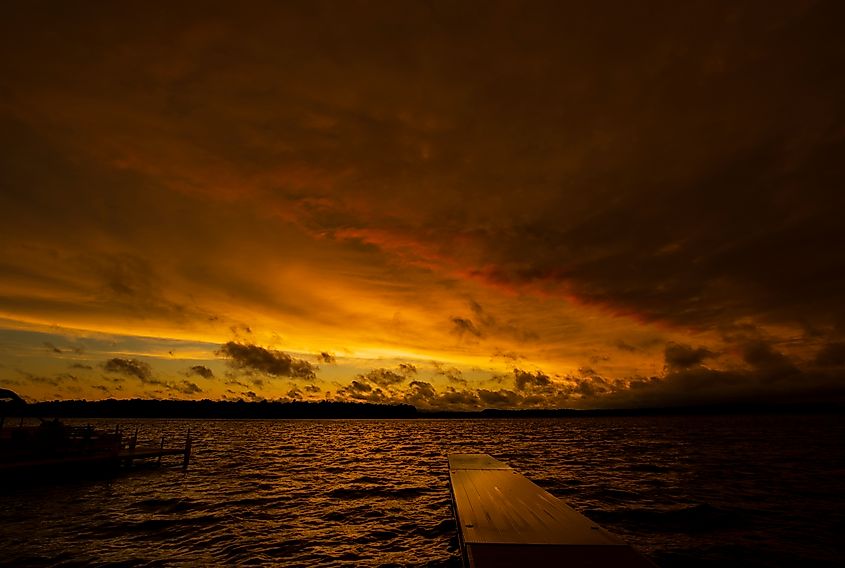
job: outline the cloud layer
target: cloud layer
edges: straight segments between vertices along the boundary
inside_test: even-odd
[[[276,377],[285,377],[311,379],[315,378],[315,367],[306,361],[294,358],[283,352],[266,349],[257,345],[245,344],[229,341],[221,347],[219,354],[231,359],[231,364],[237,368],[253,371]]]
[[[369,400],[417,400],[427,405],[633,404],[804,393],[811,384],[822,398],[837,384],[845,337],[845,234],[842,230],[845,136],[845,55],[835,2],[722,3],[612,6],[562,2],[409,4],[252,3],[248,6],[194,4],[80,7],[69,14],[21,2],[7,8],[0,28],[0,328],[16,336],[0,360],[12,380],[57,376],[75,363],[81,389],[106,386],[96,373],[132,380],[132,387],[213,396],[311,396],[304,385]],[[199,353],[74,352],[75,333],[222,345]],[[29,381],[32,397],[71,396],[62,384]],[[509,375],[507,389],[491,379]]]

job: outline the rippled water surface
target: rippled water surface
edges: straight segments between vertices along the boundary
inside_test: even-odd
[[[10,566],[63,565],[178,566],[182,565],[355,566],[460,566],[449,500],[446,453],[459,451],[490,453],[642,550],[660,566],[701,566],[838,565],[844,551],[839,541],[845,523],[842,490],[845,467],[843,419],[836,416],[750,416],[746,417],[646,417],[507,420],[319,421],[90,421],[101,426],[141,424],[141,435],[155,440],[162,432],[179,444],[189,426],[194,436],[194,454],[187,474],[177,467],[128,472],[115,478],[6,486],[0,493],[0,562]]]

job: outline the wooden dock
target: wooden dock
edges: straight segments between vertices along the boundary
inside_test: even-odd
[[[165,437],[162,436],[159,447],[137,447],[137,428],[134,435],[130,440],[127,448],[120,450],[118,454],[119,462],[127,467],[131,467],[135,460],[141,460],[155,458],[160,465],[162,456],[179,455],[183,457],[182,468],[187,470],[192,450],[192,441],[191,434],[189,429],[186,436],[184,448],[165,448]]]
[[[119,459],[123,462],[129,462],[129,466],[135,460],[156,458],[159,462],[161,457],[174,455],[183,457],[183,467],[187,467],[188,461],[190,457],[190,448],[185,449],[181,448],[162,448],[152,447],[121,450],[118,455]]]
[[[625,543],[503,463],[485,454],[449,454],[448,459],[452,500],[465,567],[473,568],[493,568],[514,566],[619,567],[655,567],[652,563]]]
[[[64,475],[72,471],[84,472],[111,471],[141,465],[159,466],[163,456],[182,456],[182,469],[187,469],[192,449],[192,439],[189,430],[186,436],[184,447],[165,447],[165,437],[161,438],[159,446],[137,446],[138,429],[125,445],[119,427],[113,432],[96,431],[90,427],[67,427],[57,422],[49,422],[47,428],[35,427],[8,428],[0,431],[0,478],[36,476],[47,477]]]

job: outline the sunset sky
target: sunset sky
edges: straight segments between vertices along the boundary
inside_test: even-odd
[[[0,384],[31,400],[129,398],[356,400],[411,403],[420,408],[627,407],[740,402],[845,400],[845,49],[842,2],[308,2],[8,2],[0,21]]]

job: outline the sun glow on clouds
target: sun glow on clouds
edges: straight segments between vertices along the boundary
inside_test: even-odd
[[[638,405],[841,396],[845,291],[841,210],[841,133],[843,82],[835,78],[843,52],[826,5],[783,5],[778,11],[744,6],[672,7],[654,21],[632,6],[610,22],[599,10],[546,2],[515,14],[516,6],[494,3],[483,16],[461,4],[434,11],[422,5],[333,6],[332,15],[275,3],[229,12],[152,4],[129,16],[121,8],[47,14],[23,3],[12,7],[1,25],[0,108],[0,378],[31,399],[79,397],[337,398],[410,403],[427,408]],[[287,360],[314,373],[285,375]]]

